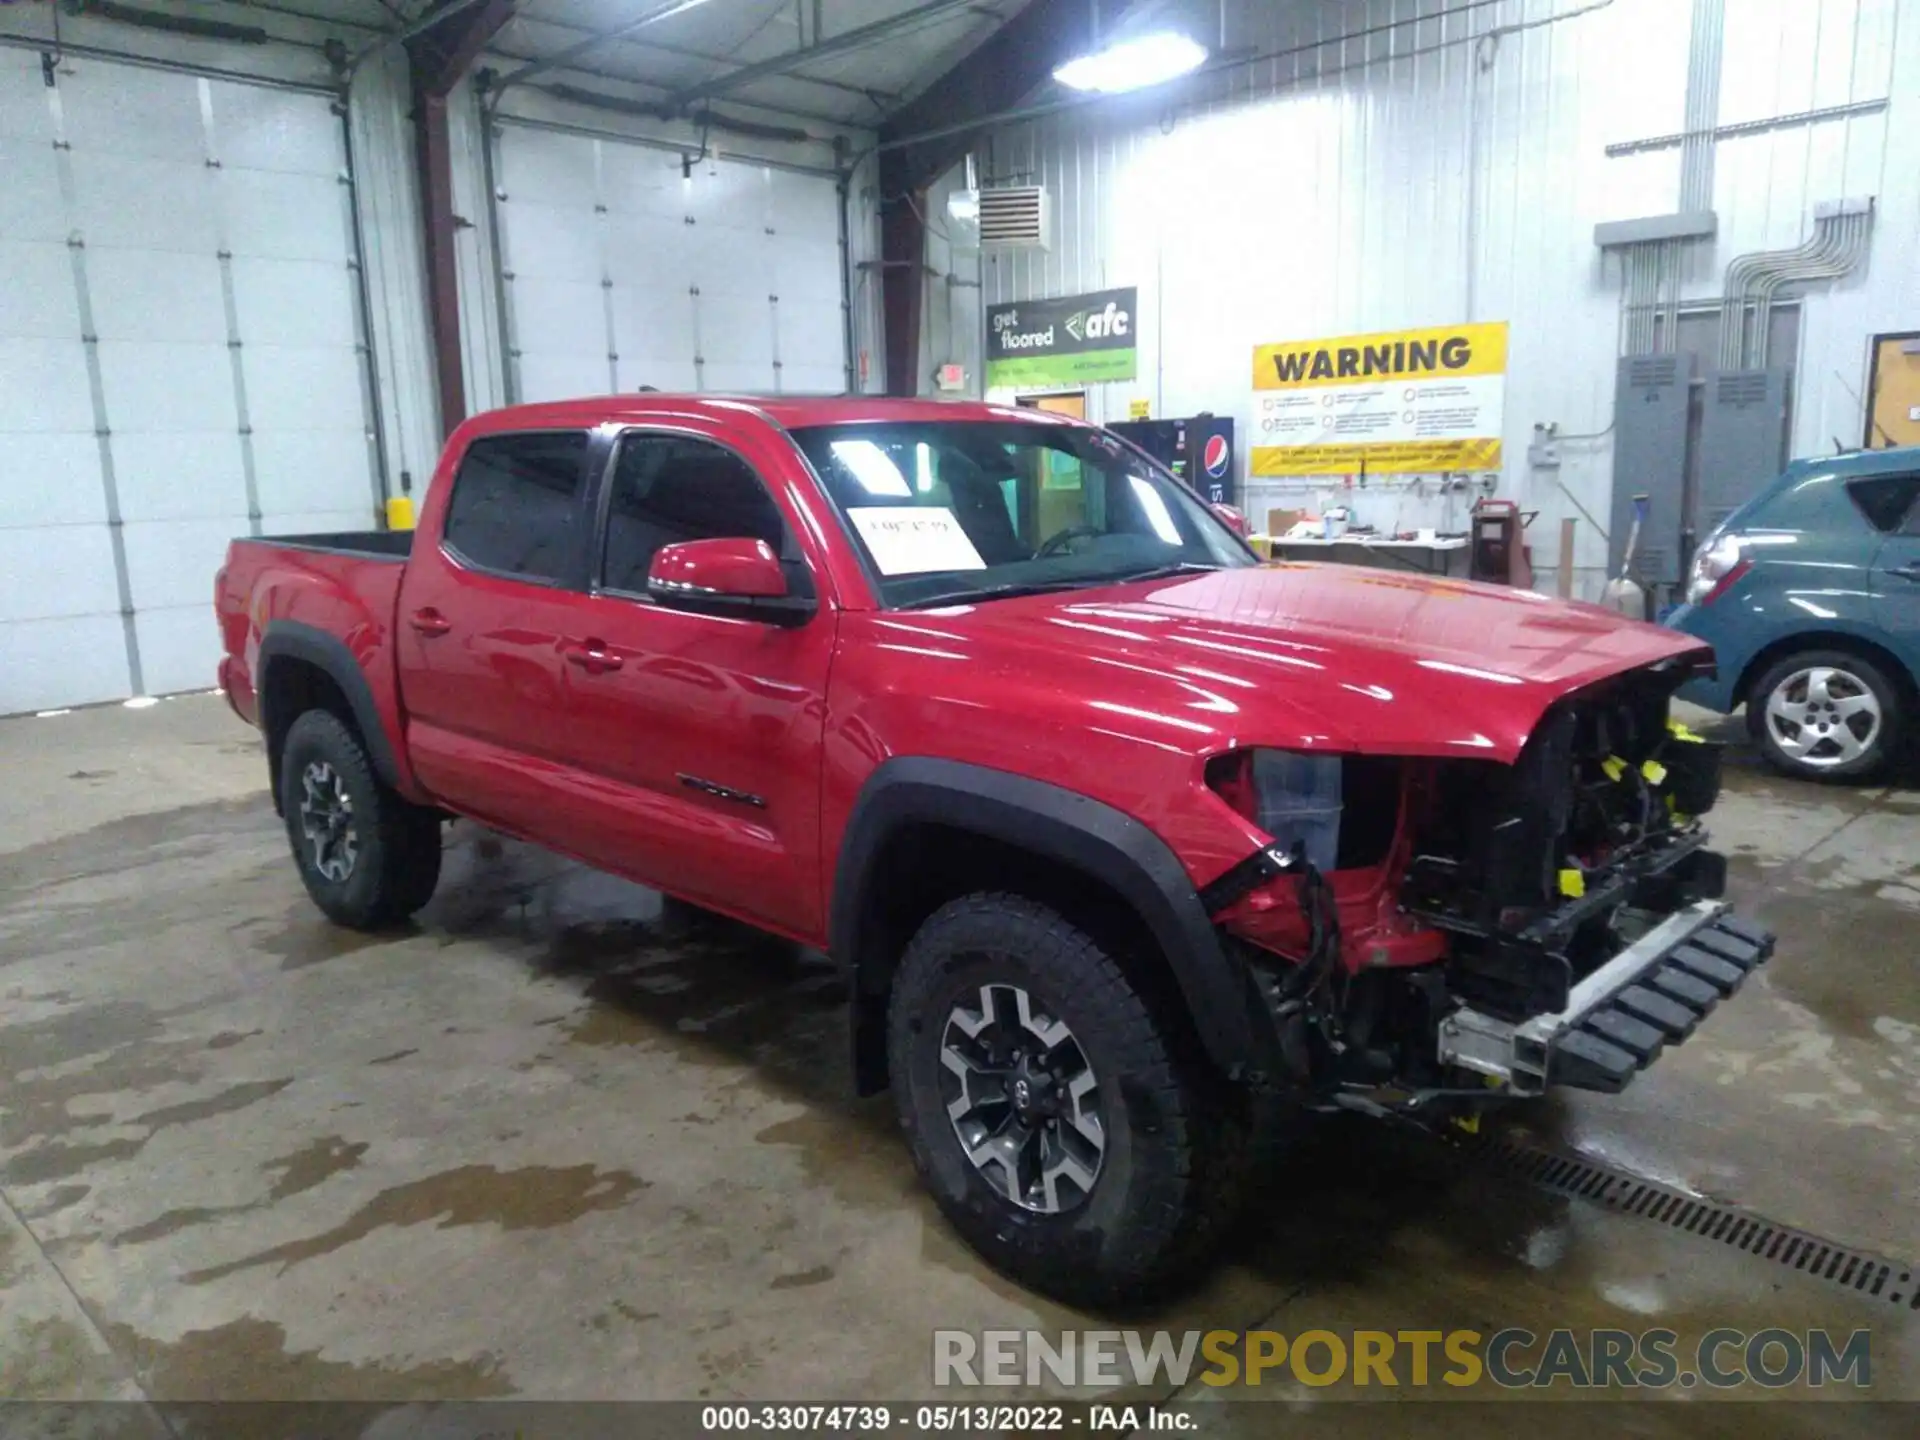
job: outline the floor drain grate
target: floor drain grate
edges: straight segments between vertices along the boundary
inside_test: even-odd
[[[1649,1219],[1825,1281],[1852,1292],[1910,1310],[1920,1311],[1920,1266],[1878,1255],[1776,1222],[1733,1205],[1704,1199],[1677,1188],[1583,1157],[1492,1134],[1452,1140],[1458,1152],[1494,1166],[1529,1184],[1621,1213]]]

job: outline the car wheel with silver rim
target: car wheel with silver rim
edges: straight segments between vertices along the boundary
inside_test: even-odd
[[[1055,1214],[1085,1201],[1098,1179],[1106,1144],[1098,1079],[1068,1025],[1048,1015],[1023,987],[989,983],[970,1001],[963,998],[950,1009],[941,1043],[942,1091],[954,1132],[972,1165],[1013,1204],[1037,1213]]]
[[[1815,779],[1861,778],[1880,769],[1894,753],[1903,718],[1900,692],[1872,661],[1846,652],[1808,651],[1782,658],[1756,679],[1748,694],[1749,729],[1766,759],[1784,773]]]
[[[315,869],[324,877],[339,884],[349,879],[358,857],[359,833],[353,822],[352,801],[341,774],[325,759],[307,763],[302,773],[302,795],[299,807],[300,827]]]
[[[1120,960],[1089,933],[1037,899],[984,891],[947,902],[920,924],[893,977],[887,1019],[889,1083],[918,1168],[951,1225],[996,1268],[1036,1290],[1077,1305],[1133,1304],[1202,1274],[1203,1251],[1220,1234],[1237,1194],[1238,1156],[1246,1145],[1227,1143],[1229,1106],[1163,1008],[1150,1003]]]
[[[311,709],[295,717],[280,743],[278,779],[280,804],[296,863],[311,898],[330,919],[355,928],[377,928],[410,915],[428,901],[437,883],[441,857],[440,819],[436,812],[410,803],[379,778],[362,737],[339,714]]]

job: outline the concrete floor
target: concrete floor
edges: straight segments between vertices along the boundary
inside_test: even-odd
[[[930,1396],[932,1329],[1064,1328],[1099,1324],[1030,1296],[986,1270],[946,1229],[916,1184],[886,1101],[848,1098],[838,982],[821,957],[662,906],[655,894],[456,825],[440,894],[409,933],[376,939],[331,928],[306,901],[267,799],[257,746],[214,696],[0,723],[0,1399],[908,1398]],[[1911,790],[1815,788],[1770,778],[1742,759],[1715,820],[1741,902],[1781,934],[1774,964],[1624,1096],[1548,1102],[1526,1122],[1558,1140],[1839,1239],[1902,1256],[1920,1252],[1920,946],[1920,795]],[[1168,1328],[1672,1327],[1688,1337],[1715,1326],[1872,1328],[1876,1398],[1920,1399],[1920,1319],[1681,1232],[1434,1164],[1419,1145],[1361,1123],[1325,1126],[1301,1155],[1298,1180],[1195,1294],[1137,1324]],[[1779,1404],[1634,1406],[1641,1434],[1881,1434],[1886,1412]],[[1355,1390],[1257,1392],[1344,1432],[1369,1425]],[[1265,1432],[1268,1409],[1224,1406],[1207,1433]],[[1485,1433],[1479,1419],[1437,1420],[1436,1433]]]

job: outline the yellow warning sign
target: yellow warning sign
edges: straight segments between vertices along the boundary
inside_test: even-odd
[[[1497,469],[1500,464],[1508,326],[1500,322],[1346,336],[1259,346],[1253,351],[1254,422],[1249,470],[1259,476],[1371,473],[1415,473]]]

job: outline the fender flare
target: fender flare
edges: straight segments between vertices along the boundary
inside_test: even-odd
[[[377,775],[388,787],[403,788],[391,744],[365,671],[344,641],[325,631],[299,622],[279,620],[270,622],[261,640],[255,665],[259,713],[262,731],[270,737],[279,718],[274,714],[273,661],[293,658],[312,665],[332,679],[346,699]],[[277,805],[279,792],[278,774],[269,776]],[[277,762],[277,756],[270,756],[270,766]]]
[[[884,1000],[897,956],[879,953],[865,900],[869,879],[887,839],[907,823],[929,821],[1015,845],[1076,869],[1127,899],[1157,941],[1209,1057],[1226,1075],[1237,1076],[1258,1059],[1245,970],[1224,947],[1190,878],[1170,847],[1147,826],[1113,807],[1055,784],[986,767],[938,758],[900,757],[886,761],[868,778],[852,810],[840,845],[829,915],[829,950],[853,978],[855,1071],[863,1093],[879,1088],[875,1074],[876,1051],[884,1071]]]

